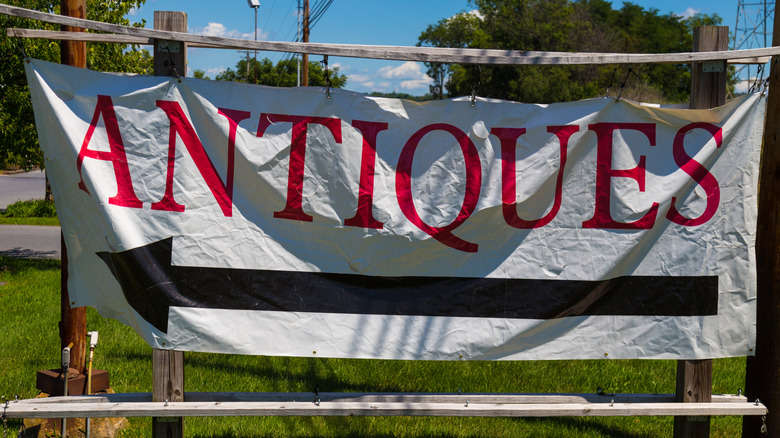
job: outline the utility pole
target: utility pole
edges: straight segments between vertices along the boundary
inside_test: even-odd
[[[309,42],[309,0],[303,0],[304,9],[303,14],[303,19],[302,40],[305,44]],[[304,53],[302,56],[302,75],[301,86],[308,87],[309,79],[309,75],[308,54]]]
[[[743,437],[780,437],[780,418],[777,414],[780,410],[780,320],[780,230],[780,203],[777,198],[780,191],[780,124],[780,57],[773,56],[770,63],[769,84],[759,178],[758,209],[756,237],[757,291],[756,338],[755,356],[747,358],[745,395],[751,400],[760,399],[771,413],[766,416],[766,432],[762,434],[763,418],[743,417]],[[780,20],[773,20],[772,46],[780,44]]]
[[[70,300],[67,283],[68,279],[68,265],[67,250],[64,239],[61,234],[61,319],[59,329],[62,349],[72,343],[70,366],[76,369],[83,375],[86,367],[86,307],[71,307],[74,303]],[[61,41],[61,64],[82,68],[86,68],[86,43],[77,41]],[[61,15],[86,19],[86,0],[60,0]],[[84,32],[84,29],[62,26],[62,31]]]
[[[254,9],[254,41],[257,42],[257,19],[258,11],[260,4],[259,0],[247,0],[248,6]],[[253,64],[254,78],[253,83],[257,84],[257,50],[254,50],[254,66]],[[247,50],[247,83],[249,80],[249,53]]]

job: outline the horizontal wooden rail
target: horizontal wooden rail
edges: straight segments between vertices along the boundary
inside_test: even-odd
[[[131,393],[68,397],[56,397],[11,401],[2,406],[2,415],[9,418],[162,417],[225,416],[423,416],[490,417],[605,416],[657,416],[766,415],[768,409],[762,404],[748,401],[742,396],[714,395],[711,403],[674,403],[672,394],[497,394],[319,393],[186,393],[184,402],[151,402],[151,393]]]
[[[545,403],[653,403],[674,402],[675,394],[615,394],[573,393],[459,393],[361,393],[354,392],[340,393],[323,392],[317,394],[308,392],[186,392],[184,397],[187,402],[303,402],[312,401],[317,395],[322,402],[339,401],[375,402],[426,403],[463,403],[467,400],[473,403],[520,403],[524,404]],[[18,400],[22,403],[33,404],[94,402],[98,403],[152,402],[152,393],[120,393],[84,396],[52,397]],[[712,395],[712,401],[719,403],[749,403],[745,396],[738,395],[716,395]]]
[[[0,4],[0,14],[8,15],[68,26],[141,38],[146,38],[147,43],[150,38],[184,42],[205,47],[297,53],[390,60],[471,64],[536,65],[583,65],[606,64],[673,63],[684,63],[736,59],[746,63],[757,63],[769,56],[780,55],[780,47],[773,47],[730,51],[690,52],[658,54],[602,53],[580,53],[456,48],[385,46],[284,42],[255,41],[155,30],[125,26],[68,17]],[[24,32],[20,29],[8,29],[8,35],[22,37]],[[143,44],[120,39],[116,41],[131,44]]]

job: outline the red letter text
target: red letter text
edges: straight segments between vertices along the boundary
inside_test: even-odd
[[[80,176],[78,187],[88,193],[89,192],[83,180],[82,171],[83,159],[89,158],[112,162],[117,186],[117,194],[108,199],[109,204],[125,207],[142,208],[143,204],[137,197],[134,191],[124,147],[112,101],[109,96],[98,95],[95,111],[77,158],[77,170]],[[103,118],[110,147],[110,152],[92,150],[88,147],[101,114]]]
[[[650,229],[654,224],[659,204],[654,202],[648,212],[641,218],[633,222],[624,223],[615,221],[611,216],[610,207],[611,180],[616,177],[631,178],[637,181],[640,191],[645,191],[645,180],[646,156],[640,156],[638,166],[632,169],[623,169],[617,170],[612,168],[613,132],[620,129],[635,130],[643,133],[648,139],[651,146],[655,146],[655,125],[648,123],[597,123],[588,126],[590,130],[596,132],[597,138],[597,161],[595,195],[595,210],[593,218],[582,223],[584,228],[625,229]]]
[[[466,220],[474,210],[478,201],[481,185],[481,167],[479,155],[474,144],[465,133],[456,127],[448,124],[433,124],[424,127],[416,132],[407,142],[401,152],[396,173],[396,192],[400,208],[404,214],[412,223],[438,241],[455,249],[466,252],[477,252],[479,245],[463,240],[451,233]],[[412,163],[418,145],[423,136],[435,130],[440,130],[448,132],[456,138],[464,155],[466,170],[466,186],[463,204],[456,219],[448,225],[443,227],[432,227],[423,222],[416,211],[412,195],[411,183]]]
[[[269,114],[263,113],[260,117],[257,133],[257,137],[262,137],[269,126],[276,123],[289,122],[293,123],[289,164],[287,200],[284,210],[274,212],[274,217],[295,220],[311,222],[313,217],[305,213],[302,208],[302,198],[305,162],[306,141],[308,125],[313,123],[322,125],[330,131],[334,138],[336,143],[342,143],[340,119],[333,118],[287,115],[281,114]]]

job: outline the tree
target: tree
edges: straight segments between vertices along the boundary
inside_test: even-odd
[[[481,28],[481,17],[472,13],[461,13],[449,18],[441,20],[435,25],[429,25],[419,38],[417,46],[424,44],[436,47],[443,47],[460,48],[473,47],[477,48],[487,44],[487,35]],[[450,65],[439,63],[425,63],[428,68],[427,75],[435,80],[429,87],[430,93],[434,99],[444,99],[444,80],[452,73]]]
[[[239,60],[236,65],[236,70],[229,69],[216,76],[216,80],[243,82],[281,87],[293,87],[297,85],[297,61],[294,59],[280,60],[275,66],[270,59],[264,58],[260,60],[249,59],[248,69],[246,59]],[[321,63],[314,61],[309,61],[309,86],[325,86],[325,69]],[[346,85],[347,77],[339,74],[339,67],[329,67],[328,74],[331,88],[341,88]]]
[[[692,47],[692,30],[694,26],[720,24],[718,15],[701,15],[685,18],[670,13],[662,15],[654,8],[646,9],[633,3],[624,3],[621,9],[613,9],[611,3],[603,0],[471,0],[477,11],[457,15],[429,27],[419,37],[418,44],[439,47],[464,47],[511,50],[585,52],[664,53],[691,51]],[[484,65],[479,68],[457,65],[447,67],[445,78],[436,75],[442,68],[439,64],[427,63],[428,74],[438,82],[435,86],[445,86],[450,95],[469,95],[475,87],[478,95],[519,101],[544,103],[575,100],[603,95],[609,86],[613,91],[625,84],[623,96],[627,98],[674,103],[687,101],[690,91],[690,66],[686,64],[650,64],[626,66],[581,65],[577,66],[537,66]]]
[[[0,37],[0,169],[13,164],[25,170],[44,167],[44,161],[39,146],[30,96],[23,65],[24,57],[22,50],[30,57],[59,63],[60,47],[58,41],[9,38],[4,32]],[[136,45],[131,46],[109,43],[87,43],[87,68],[95,70],[121,72],[152,73],[152,58],[146,50],[142,50]],[[119,1],[115,0],[87,0],[87,19],[123,25],[130,25],[125,16],[131,9],[140,7],[146,0]],[[59,30],[59,26],[27,19],[0,15],[0,28],[19,28]],[[56,0],[11,0],[4,3],[51,13],[59,13],[60,2]],[[142,22],[132,24],[136,27],[144,27]]]
[[[199,79],[203,79],[210,80],[210,77],[209,77],[205,75],[205,71],[198,69],[197,69],[193,71],[193,77]]]

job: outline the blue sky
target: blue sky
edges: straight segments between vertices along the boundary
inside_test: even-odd
[[[394,1],[364,0],[334,0],[311,30],[310,42],[357,44],[414,46],[421,32],[429,25],[460,12],[472,10],[467,0],[398,0]],[[153,11],[185,11],[188,15],[188,27],[190,33],[249,39],[254,39],[254,10],[249,7],[246,0],[223,0],[219,2],[195,0],[148,0],[141,8],[132,12],[130,21],[146,20],[146,27],[153,27]],[[425,66],[420,63],[369,60],[330,57],[330,65],[338,65],[342,73],[348,76],[347,89],[362,92],[401,92],[417,95],[426,94],[430,80],[425,74]],[[258,39],[273,41],[292,41],[296,38],[298,0],[261,0],[258,12]],[[738,0],[664,0],[660,1],[636,0],[635,3],[647,8],[656,8],[662,13],[671,12],[685,17],[694,13],[718,14],[733,33],[737,18]],[[231,50],[209,49],[188,49],[188,76],[196,69],[204,70],[211,78],[227,68],[235,69],[236,61],[247,55]],[[282,54],[270,52],[258,52],[258,58],[267,57],[275,61],[281,58]],[[312,9],[327,0],[310,0]],[[620,8],[622,1],[613,1],[613,7]],[[320,56],[312,56],[311,60],[321,60]],[[755,11],[748,11],[748,15],[754,15]]]

